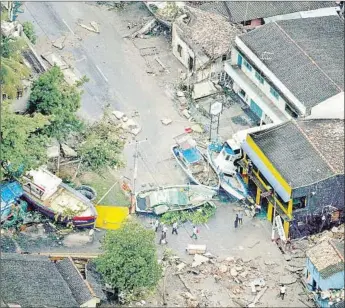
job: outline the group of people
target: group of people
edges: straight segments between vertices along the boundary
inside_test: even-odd
[[[242,211],[238,211],[240,212],[236,214],[236,217],[234,223],[234,227],[237,228],[239,224],[242,225],[243,223],[243,213]]]
[[[160,226],[162,227],[162,231],[160,239],[159,244],[167,244],[167,233],[168,229],[166,225],[160,223],[158,219],[157,218],[153,224],[153,225],[155,232],[158,232]],[[198,238],[197,234],[200,232],[196,226],[193,226],[192,235],[189,237],[196,239]],[[174,234],[178,235],[178,223],[176,222],[174,222],[172,226],[172,234]]]

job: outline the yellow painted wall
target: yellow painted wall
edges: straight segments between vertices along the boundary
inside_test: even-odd
[[[110,230],[114,230],[118,229],[129,214],[129,210],[128,207],[121,207],[111,206],[101,205],[97,205],[96,208],[98,215],[96,221],[96,227],[98,228]]]
[[[287,237],[288,239],[289,233],[289,227],[290,223],[286,221],[284,221],[283,226],[286,239]]]
[[[290,186],[289,185],[275,168],[261,150],[256,144],[249,134],[248,136],[247,134],[246,143],[251,147],[261,160],[265,166],[266,166],[276,179],[289,194],[291,195],[292,190]]]

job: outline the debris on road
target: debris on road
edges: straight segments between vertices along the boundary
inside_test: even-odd
[[[91,22],[90,23],[91,27],[88,26],[84,24],[80,23],[78,23],[78,25],[87,30],[91,32],[100,33],[99,27],[97,23],[93,21]]]
[[[144,25],[144,26],[137,31],[132,34],[131,37],[131,38],[135,38],[141,35],[144,35],[151,31],[155,26],[157,22],[156,21],[154,18],[150,20]]]
[[[196,267],[204,263],[209,261],[209,258],[206,257],[198,254],[195,254],[194,257],[194,261],[191,266],[194,267]]]
[[[287,285],[289,285],[295,283],[297,280],[294,276],[290,275],[285,275],[287,276],[281,276],[280,279],[280,284]]]
[[[162,124],[167,126],[168,125],[172,123],[172,120],[169,118],[165,118],[161,119]]]
[[[54,41],[52,45],[57,48],[61,50],[65,47],[64,43],[66,39],[66,36],[63,36]]]

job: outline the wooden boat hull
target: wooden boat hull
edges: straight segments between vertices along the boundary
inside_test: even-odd
[[[238,174],[234,175],[230,180],[230,176],[222,176],[220,170],[217,169],[214,162],[210,148],[208,146],[207,151],[207,158],[210,163],[213,167],[214,169],[220,177],[220,185],[227,193],[236,198],[239,200],[241,200],[245,199],[248,195],[248,194],[247,190],[243,181]],[[235,181],[237,181],[237,182],[241,188],[242,189],[239,189],[235,187],[231,184],[231,180]]]
[[[209,186],[201,184],[195,177],[191,171],[187,168],[182,163],[178,158],[176,154],[176,151],[177,145],[173,145],[175,146],[172,146],[171,150],[175,159],[181,168],[186,174],[191,181],[196,184],[210,189],[216,190],[218,191],[220,187],[220,180],[219,175],[216,170],[212,164],[210,165],[212,169],[215,173],[217,175],[217,179],[218,183],[216,186]],[[203,154],[199,151],[200,155],[204,158],[205,158]]]
[[[62,218],[61,216],[57,218],[57,221],[65,225],[71,225],[76,228],[81,229],[92,229],[94,228],[97,215],[92,215],[94,216],[75,216],[71,218]],[[58,214],[51,209],[39,203],[32,198],[26,193],[24,193],[22,197],[22,199],[26,201],[33,209],[39,212],[43,215],[53,220],[55,220],[55,219],[57,215]]]

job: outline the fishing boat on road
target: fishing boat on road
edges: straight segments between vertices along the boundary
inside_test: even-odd
[[[137,193],[135,197],[136,199],[136,211],[140,213],[152,213],[157,215],[161,215],[167,212],[186,210],[194,209],[201,206],[212,199],[216,194],[216,191],[203,186],[195,185],[177,185],[173,186],[169,186],[161,188],[154,188],[143,190]]]
[[[61,179],[42,167],[37,170],[33,170],[23,177],[23,185],[24,193],[22,197],[33,209],[48,217],[64,224],[70,225],[77,228],[93,228],[97,217],[97,212],[92,202],[79,192],[63,183]]]
[[[174,138],[176,143],[172,148],[172,152],[175,158],[179,165],[182,169],[188,176],[193,183],[204,186],[211,189],[218,190],[220,186],[220,179],[218,174],[213,165],[208,162],[206,158],[201,152],[197,146],[196,141],[192,137],[187,134],[183,134]]]
[[[207,151],[207,157],[210,163],[217,171],[220,178],[220,184],[223,189],[229,194],[240,200],[245,199],[248,195],[246,185],[240,175],[237,171],[237,167],[236,163],[241,157],[241,151],[240,146],[236,144],[233,140],[227,140],[223,145],[214,143],[209,145]]]

